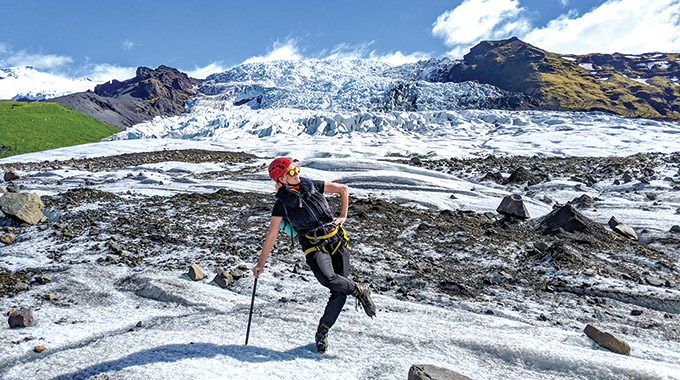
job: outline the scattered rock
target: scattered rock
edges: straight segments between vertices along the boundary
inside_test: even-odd
[[[30,285],[28,283],[22,282],[17,282],[15,286],[15,289],[18,291],[26,291],[30,289]]]
[[[621,223],[612,216],[608,223],[608,224],[613,230],[621,235],[636,241],[638,240],[638,236],[636,232],[632,228],[627,225]]]
[[[188,275],[192,280],[196,281],[201,280],[205,278],[205,276],[202,270],[195,264],[191,264],[190,268],[189,269]]]
[[[35,282],[41,285],[48,283],[52,281],[51,277],[47,275],[39,275],[41,276],[37,276],[32,280]]]
[[[574,200],[569,201],[568,204],[574,205],[579,207],[586,208],[594,206],[595,202],[593,198],[586,194],[585,194],[581,196],[573,199]]]
[[[121,248],[120,244],[117,243],[113,237],[106,243],[112,252],[119,255],[123,253],[123,249]]]
[[[10,170],[6,172],[5,171],[3,178],[5,182],[9,182],[14,180],[19,179],[19,177],[14,171]]]
[[[136,325],[136,327],[141,328],[143,325],[142,321],[138,321]]]
[[[496,211],[501,214],[507,216],[513,217],[521,219],[529,219],[530,217],[529,213],[520,195],[515,194],[504,197],[501,203],[498,207]]]
[[[8,233],[10,232],[0,235],[0,242],[1,242],[7,245],[11,244],[16,240],[16,236],[12,233]]]
[[[628,183],[632,181],[633,179],[632,174],[631,176],[630,172],[626,171],[623,176],[623,179],[625,183]]]
[[[244,272],[240,269],[234,269],[231,273],[231,275],[234,280],[238,280],[244,276]]]
[[[643,310],[638,309],[634,309],[631,311],[631,315],[634,316],[638,316],[643,314]]]
[[[43,210],[45,206],[38,195],[34,193],[5,193],[0,199],[0,210],[7,215],[20,221],[31,224],[36,224],[41,221],[44,217],[42,210]]]
[[[14,183],[10,183],[6,188],[7,193],[20,193],[20,186]]]
[[[514,171],[508,178],[505,182],[508,184],[517,184],[526,183],[531,186],[540,182],[532,173],[523,167],[520,167]]]
[[[554,235],[566,232],[572,233],[579,232],[587,234],[596,237],[601,236],[607,233],[605,229],[600,224],[593,221],[583,215],[574,209],[571,205],[568,204],[555,209],[543,218],[539,225],[542,230],[544,235]]]
[[[587,186],[584,184],[579,184],[575,186],[574,185],[574,189],[578,190],[579,191],[587,192],[588,190]]]
[[[657,194],[652,192],[647,192],[646,195],[647,199],[651,200],[653,201],[657,199]]]
[[[415,156],[416,157],[412,157],[411,160],[412,163],[417,166],[421,166],[423,165],[422,161],[419,157]]]
[[[586,335],[594,341],[600,346],[608,349],[613,352],[626,355],[630,355],[630,347],[628,343],[621,339],[616,337],[600,328],[591,324],[588,324],[584,331]]]
[[[9,317],[8,321],[10,328],[14,328],[29,327],[33,326],[34,321],[33,314],[31,309],[23,308],[23,307],[18,310],[14,311]]]
[[[644,277],[646,284],[657,287],[660,287],[664,285],[664,283],[658,278],[653,276],[649,276],[649,275]]]
[[[408,380],[471,380],[470,378],[454,371],[432,365],[426,365],[421,364],[417,365],[412,365],[409,370],[408,376]]]
[[[50,293],[44,296],[44,299],[48,301],[53,301],[57,299],[57,298],[54,294]]]
[[[553,202],[553,200],[547,196],[545,194],[542,199],[543,202],[547,204],[552,204]]]
[[[621,224],[613,215],[608,222],[608,224],[612,229],[618,225]]]
[[[499,171],[495,171],[493,172],[487,172],[485,176],[482,179],[482,181],[492,181],[499,184],[503,184],[505,183],[505,179]]]
[[[45,346],[39,345],[37,346],[35,346],[33,351],[37,353],[40,353],[44,351],[45,350]]]
[[[232,275],[218,268],[217,273],[217,274],[213,280],[213,282],[217,283],[220,287],[225,288],[229,286],[232,283],[233,279]]]
[[[669,232],[674,233],[680,233],[680,227],[679,225],[675,225],[673,226],[672,226],[670,230],[669,231]]]

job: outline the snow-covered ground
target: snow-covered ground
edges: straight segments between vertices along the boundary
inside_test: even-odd
[[[73,265],[54,267],[39,240],[33,239],[2,247],[0,265],[13,270],[38,266],[53,271],[53,282],[11,298],[0,299],[0,310],[26,306],[35,307],[36,325],[28,329],[0,331],[0,372],[3,379],[29,376],[36,379],[159,379],[184,377],[219,378],[296,378],[388,379],[405,378],[411,364],[428,363],[455,370],[476,379],[680,379],[680,345],[677,341],[623,335],[632,348],[629,358],[600,349],[581,332],[583,326],[548,326],[509,311],[501,316],[480,315],[467,303],[446,309],[375,295],[379,316],[372,321],[348,304],[330,335],[331,350],[323,356],[313,351],[313,330],[328,295],[317,282],[271,276],[278,268],[269,268],[259,281],[249,346],[243,346],[253,277],[246,277],[226,291],[206,281],[192,282],[182,272],[153,268],[101,267],[81,259],[85,250],[65,253]],[[383,135],[372,132],[356,132],[335,136],[282,133],[267,137],[215,138],[194,140],[162,139],[109,141],[5,158],[0,163],[41,161],[103,156],[134,152],[192,148],[252,152],[264,158],[250,165],[259,168],[255,173],[222,180],[211,179],[186,181],[192,174],[236,169],[221,163],[192,164],[171,162],[99,172],[62,168],[44,173],[21,172],[23,189],[47,196],[84,185],[120,194],[128,191],[149,196],[189,192],[212,192],[219,188],[272,193],[264,168],[270,156],[289,155],[300,159],[305,176],[361,184],[352,188],[352,196],[375,196],[406,202],[425,197],[409,188],[429,188],[425,196],[431,207],[493,211],[506,191],[439,172],[396,163],[392,154],[431,153],[444,157],[495,154],[582,155],[620,155],[635,152],[680,151],[676,125],[645,120],[626,120],[603,115],[563,114],[537,114],[540,120],[523,126],[497,126],[495,131],[476,126],[461,130],[459,139],[453,139],[454,128],[444,130],[446,137],[437,140],[435,132],[420,139],[414,134]],[[634,226],[665,229],[680,222],[680,216],[673,211],[680,205],[677,192],[663,191],[664,206],[648,212],[639,211],[643,200],[627,199],[609,205]],[[567,201],[578,195],[569,183],[545,183],[556,201]],[[532,216],[545,215],[551,207],[538,201],[527,202]],[[62,302],[43,301],[41,295],[54,292]],[[503,111],[488,112],[487,120],[499,120]],[[591,188],[593,197],[616,188]],[[38,343],[48,347],[41,355],[31,351]],[[591,213],[590,217],[604,224],[608,216]],[[411,178],[410,183],[401,187],[395,178]],[[250,267],[259,254],[253,251]],[[562,118],[570,122],[545,122]],[[282,296],[297,301],[281,302]]]
[[[0,248],[0,266],[13,271],[30,268],[48,271],[54,280],[13,297],[0,299],[0,311],[24,306],[34,308],[35,326],[20,330],[0,329],[0,379],[142,379],[195,378],[294,379],[406,379],[411,364],[435,364],[477,379],[680,379],[680,343],[655,332],[639,333],[640,325],[616,334],[631,344],[630,357],[603,350],[583,334],[583,319],[598,324],[600,317],[569,301],[544,303],[539,299],[494,304],[495,315],[485,315],[478,301],[443,300],[440,307],[375,294],[379,314],[373,321],[348,303],[329,336],[330,349],[324,356],[313,351],[313,333],[327,298],[327,290],[316,283],[288,273],[282,260],[272,260],[259,281],[249,346],[243,345],[254,278],[247,276],[225,290],[207,281],[192,282],[184,272],[153,266],[98,265],[87,243],[60,253],[58,262],[47,256],[58,248],[46,243],[55,231],[31,226],[31,237]],[[644,152],[680,152],[679,124],[593,113],[440,109],[452,97],[462,97],[466,91],[491,97],[503,95],[488,86],[418,83],[413,93],[426,100],[422,111],[376,111],[371,99],[379,99],[410,75],[413,81],[423,73],[384,70],[389,74],[365,74],[359,82],[350,75],[353,70],[375,70],[377,65],[351,61],[320,72],[301,63],[291,71],[286,64],[251,65],[212,77],[184,115],[145,122],[118,134],[114,140],[4,158],[0,164],[99,157],[128,153],[191,148],[252,153],[260,158],[246,164],[165,162],[98,171],[82,170],[63,164],[48,170],[18,170],[22,191],[51,195],[86,186],[128,197],[169,196],[180,193],[212,193],[221,188],[273,195],[273,185],[266,173],[266,165],[275,155],[298,158],[305,177],[349,183],[352,196],[379,198],[420,207],[494,212],[509,188],[399,162],[415,154],[429,158],[482,157],[489,155],[621,157]],[[663,177],[678,177],[677,164],[662,163],[651,183],[597,183],[585,193],[599,200],[600,207],[582,212],[604,226],[612,215],[639,231],[663,232],[680,223],[680,196]],[[539,198],[545,195],[562,204],[581,195],[571,178],[557,178],[531,187],[536,197],[520,188],[532,218],[548,214],[553,208]],[[517,311],[525,308],[566,319],[560,324],[537,321],[537,314]],[[178,251],[164,254],[192,263],[201,252]],[[242,265],[253,266],[260,252],[252,252]],[[658,202],[651,204],[644,194],[654,190]],[[57,294],[57,301],[43,300],[45,293]],[[669,314],[668,324],[677,324],[678,314]],[[47,348],[40,354],[32,352],[39,343]],[[666,297],[676,297],[677,290],[668,288]],[[433,292],[427,299],[448,296]],[[358,255],[371,247],[356,247]],[[640,284],[640,295],[650,288]]]

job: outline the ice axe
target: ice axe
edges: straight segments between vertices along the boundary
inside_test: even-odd
[[[249,334],[250,330],[252,317],[254,302],[257,283],[258,278],[256,277],[254,281],[253,290],[250,309],[249,317],[248,321],[246,337],[245,341],[245,345],[249,344],[248,343]]]

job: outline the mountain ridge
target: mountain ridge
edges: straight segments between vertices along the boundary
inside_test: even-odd
[[[133,125],[157,116],[165,116],[176,115],[184,112],[184,105],[187,99],[191,98],[196,92],[194,88],[199,82],[176,69],[161,65],[155,69],[140,67],[136,70],[136,77],[123,81],[113,80],[106,83],[97,85],[93,91],[80,92],[52,99],[50,101],[56,102],[78,111],[94,117],[123,130]]]
[[[641,117],[666,120],[680,120],[680,88],[677,81],[680,74],[680,54],[668,53],[648,53],[637,55],[616,53],[612,54],[595,54],[578,55],[551,53],[513,37],[505,40],[480,42],[465,55],[463,60],[435,80],[456,82],[473,81],[494,85],[505,90],[524,93],[538,98],[540,110],[603,111],[629,117]]]

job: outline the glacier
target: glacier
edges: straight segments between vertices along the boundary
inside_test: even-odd
[[[586,299],[531,297],[509,291],[475,300],[460,300],[423,288],[422,294],[431,304],[395,297],[392,293],[374,294],[380,316],[371,321],[348,305],[333,331],[331,349],[323,356],[313,351],[311,331],[328,294],[324,288],[289,271],[300,255],[277,251],[259,282],[249,346],[242,345],[254,279],[248,275],[226,291],[207,281],[193,282],[182,271],[149,264],[132,267],[97,263],[106,253],[93,249],[88,236],[79,236],[58,262],[44,253],[54,250],[56,231],[35,226],[16,243],[2,248],[0,266],[14,270],[37,268],[54,273],[53,282],[0,300],[1,311],[25,305],[38,308],[36,326],[24,330],[0,330],[0,379],[28,376],[38,379],[71,379],[90,378],[163,379],[180,377],[245,378],[405,379],[410,364],[425,362],[449,368],[477,379],[680,379],[680,344],[641,322],[626,324],[631,305],[607,297],[607,302],[621,308],[614,319],[607,310],[589,306]],[[454,61],[426,61],[397,67],[370,60],[313,60],[247,64],[208,77],[188,104],[186,114],[139,123],[106,141],[3,158],[0,164],[62,160],[58,166],[18,170],[24,191],[51,196],[82,187],[110,192],[131,201],[111,217],[125,216],[137,201],[193,193],[210,194],[219,189],[260,194],[270,200],[274,191],[265,169],[272,156],[287,155],[298,159],[306,177],[349,184],[352,197],[393,201],[408,206],[438,210],[494,211],[503,196],[520,191],[533,218],[548,214],[553,207],[540,199],[544,194],[562,205],[584,193],[574,188],[579,180],[562,176],[534,186],[507,187],[460,172],[447,172],[409,165],[407,158],[483,157],[490,155],[565,157],[572,156],[610,157],[647,152],[680,152],[679,124],[645,119],[626,119],[611,114],[492,109],[508,94],[491,86],[474,83],[438,83],[436,77]],[[583,214],[604,226],[612,214],[641,232],[641,242],[680,223],[680,199],[663,178],[677,176],[678,165],[667,161],[649,184],[598,182],[585,193],[598,199],[598,208],[583,210]],[[72,165],[68,160],[113,156],[127,153],[189,149],[251,152],[259,157],[250,164],[163,162],[94,171]],[[601,321],[632,345],[631,355],[624,357],[599,348],[583,334],[584,321]],[[581,273],[576,279],[597,281],[597,287],[643,296],[660,293],[677,306],[678,288],[660,288],[602,277]],[[203,250],[177,249],[154,258],[159,264],[170,259],[201,263],[210,277],[218,266]],[[207,231],[234,228],[218,218],[198,227]],[[359,258],[375,253],[372,246],[358,245],[354,265],[368,265]],[[491,257],[475,264],[491,269],[503,263]],[[239,232],[248,239],[265,238],[261,230]],[[677,327],[679,317],[671,312],[663,324]],[[42,298],[49,291],[64,299],[50,303]],[[660,202],[654,205],[643,193],[654,190]],[[268,209],[251,217],[265,225]],[[37,343],[48,347],[41,355],[31,351]],[[252,262],[234,262],[253,266],[259,252],[252,251]],[[405,227],[404,234],[416,234],[416,225]],[[444,254],[464,256],[454,249]]]

